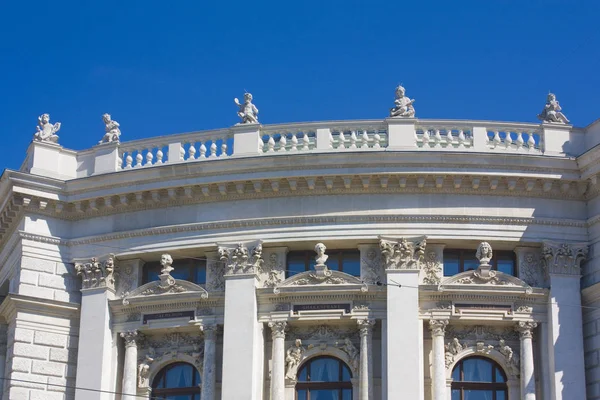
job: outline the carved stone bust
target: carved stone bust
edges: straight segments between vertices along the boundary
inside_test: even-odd
[[[486,242],[481,242],[477,248],[476,257],[479,261],[480,262],[480,266],[487,266],[493,255],[492,250],[492,248],[490,244]]]

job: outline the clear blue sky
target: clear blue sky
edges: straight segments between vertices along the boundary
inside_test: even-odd
[[[60,144],[75,149],[89,148],[100,140],[105,130],[100,116],[107,111],[121,124],[123,140],[230,126],[238,122],[233,97],[242,97],[244,89],[252,92],[263,123],[385,117],[393,103],[394,87],[402,81],[410,98],[416,98],[417,118],[483,119],[534,122],[549,89],[556,93],[566,115],[577,126],[585,126],[600,117],[600,22],[600,0],[357,1],[351,0],[287,1],[166,1],[4,1],[0,3],[0,111],[3,128],[1,168],[17,169],[23,160],[40,114],[49,112],[53,121],[62,121]]]

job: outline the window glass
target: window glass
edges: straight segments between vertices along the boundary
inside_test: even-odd
[[[174,269],[170,274],[176,279],[189,281],[198,284],[206,284],[206,262],[203,260],[191,259],[187,258],[174,260],[172,266]],[[162,267],[159,262],[149,262],[144,264],[142,275],[142,284],[159,280],[159,277]]]
[[[152,392],[153,398],[159,399],[178,400],[200,400],[200,386],[201,381],[199,372],[195,367],[188,363],[178,362],[169,365],[163,368],[155,377],[152,386]]]
[[[450,249],[448,250],[444,250],[444,263],[443,268],[444,272],[444,276],[451,276],[463,272],[478,269],[480,262],[475,258],[476,251],[471,249]],[[516,276],[517,272],[514,252],[510,251],[494,251],[493,256],[490,262],[492,269],[497,270],[510,275]]]
[[[452,373],[451,396],[451,400],[506,400],[508,391],[505,376],[500,367],[493,361],[487,358],[478,356],[474,356],[462,360],[455,366]]]
[[[344,252],[343,263],[343,272],[347,273],[354,276],[360,276],[360,251],[348,251]]]
[[[298,379],[296,385],[296,398],[299,400],[317,399],[318,400],[352,400],[352,386],[350,370],[346,364],[339,359],[327,356],[314,358],[309,360],[301,366],[298,372]]]

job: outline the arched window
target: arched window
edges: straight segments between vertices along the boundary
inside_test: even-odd
[[[152,388],[152,399],[177,400],[200,400],[200,388],[199,386],[201,382],[199,373],[195,367],[188,363],[178,362],[169,365],[160,370],[153,381]]]
[[[297,400],[352,400],[352,392],[351,373],[349,367],[343,362],[336,358],[324,356],[311,359],[307,362],[299,369],[296,387],[296,396]]]
[[[508,400],[508,395],[506,377],[501,367],[493,361],[487,358],[474,356],[461,360],[454,368],[452,375],[452,400]]]

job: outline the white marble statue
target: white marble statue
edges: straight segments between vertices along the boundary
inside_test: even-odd
[[[487,266],[493,255],[492,250],[492,248],[490,244],[486,242],[481,242],[478,247],[476,253],[476,258],[480,261],[480,265],[484,265]]]
[[[138,386],[140,388],[149,386],[149,381],[148,383],[150,365],[154,360],[155,356],[155,352],[154,348],[150,347],[146,355],[144,360],[139,364],[138,369]]]
[[[358,371],[359,365],[359,352],[350,339],[351,338],[345,338],[342,347],[341,345],[342,350],[346,352],[348,355],[351,361],[351,366],[354,371]]]
[[[554,94],[549,93],[547,97],[547,101],[541,113],[537,117],[540,121],[551,123],[557,123],[566,124],[570,122],[566,117],[561,111],[562,109],[559,104]]]
[[[415,110],[413,104],[415,100],[408,98],[405,94],[405,88],[401,86],[397,86],[395,94],[395,105],[390,111],[390,117],[414,118],[415,114]]]
[[[105,134],[103,138],[99,143],[102,144],[102,143],[119,142],[121,133],[119,126],[120,126],[118,122],[111,119],[111,114],[105,113],[102,117],[105,124]]]
[[[315,247],[315,251],[317,254],[316,258],[315,256],[316,264],[317,266],[321,266],[325,265],[326,262],[328,258],[328,256],[326,253],[325,255],[326,247],[323,243],[317,243]]]
[[[53,123],[55,124],[50,123],[50,114],[43,114],[38,117],[38,126],[36,127],[37,131],[34,135],[34,141],[57,143],[59,138],[59,136],[55,134],[60,130],[61,124],[60,122]]]
[[[162,254],[160,263],[162,267],[161,272],[162,275],[170,275],[170,272],[174,270],[172,266],[173,261],[172,257],[168,254]]]
[[[238,115],[242,121],[241,124],[247,124],[258,123],[258,110],[252,102],[253,97],[251,93],[244,93],[244,103],[240,103],[238,99],[234,97],[234,102],[239,108]]]
[[[296,370],[302,359],[302,356],[305,350],[302,344],[301,339],[296,339],[294,345],[287,349],[285,363],[286,361],[286,378],[295,382],[296,378]]]

